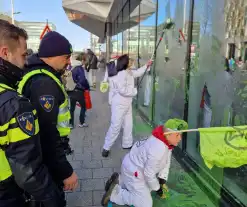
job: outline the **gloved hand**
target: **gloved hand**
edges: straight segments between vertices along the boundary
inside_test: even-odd
[[[156,190],[156,193],[161,199],[163,196],[163,191],[161,186],[160,188],[157,192]]]
[[[168,195],[167,196],[168,188],[166,184],[165,185],[166,181],[166,180],[159,178],[157,179],[159,179],[160,189],[157,191],[156,192],[158,196],[162,199],[166,199]]]
[[[105,81],[101,82],[100,87],[100,91],[103,93],[107,92],[107,91],[109,87],[109,86],[108,82],[103,82]]]
[[[157,192],[156,190],[156,194],[162,199],[164,199],[168,198],[168,196],[167,191],[162,188],[164,187],[160,187],[160,188]],[[165,184],[164,183],[164,185],[165,185]]]

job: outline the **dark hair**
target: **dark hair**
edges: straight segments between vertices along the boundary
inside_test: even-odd
[[[94,53],[91,49],[87,49],[88,54],[94,54]]]
[[[129,62],[129,58],[128,55],[125,54],[125,55],[120,56],[117,60],[117,64],[116,68],[118,72],[124,70],[126,70],[128,67]]]
[[[14,50],[17,46],[19,43],[20,37],[24,38],[26,41],[28,38],[27,32],[23,29],[12,24],[7,21],[3,20],[0,19],[0,46],[5,45],[7,45],[12,50]]]
[[[87,55],[83,52],[82,52],[79,54],[78,55],[76,58],[77,61],[81,61],[84,60],[85,62],[86,57],[85,56]]]

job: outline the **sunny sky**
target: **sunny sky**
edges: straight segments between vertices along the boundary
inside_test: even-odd
[[[47,18],[48,21],[54,23],[58,32],[67,37],[73,46],[74,50],[79,51],[86,48],[90,47],[90,34],[85,30],[70,22],[67,17],[62,7],[62,0],[14,0],[14,6],[15,12],[20,12],[20,14],[15,15],[15,19],[21,21],[33,21],[46,22]],[[165,13],[167,14],[166,3],[170,1],[164,0],[159,0],[158,24],[163,23],[166,16]],[[11,15],[11,0],[0,0],[0,12],[7,13],[5,14]],[[145,25],[154,26],[155,24],[155,20],[156,14],[153,15],[143,22],[141,22],[141,25]],[[175,12],[175,5],[178,0],[175,0],[170,4],[170,10],[172,17]],[[184,0],[179,0],[180,2]],[[158,0],[154,0],[155,2]]]
[[[90,34],[85,30],[70,22],[67,17],[62,7],[62,0],[14,0],[14,4],[15,12],[22,12],[16,16],[15,14],[15,19],[21,21],[41,21],[45,22],[47,18],[51,22],[55,24],[58,32],[67,37],[73,46],[75,50],[81,50],[84,48],[88,48],[90,44]],[[0,12],[8,13],[10,16],[11,12],[11,3],[10,5],[11,0],[0,0]]]

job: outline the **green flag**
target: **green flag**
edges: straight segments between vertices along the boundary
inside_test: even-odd
[[[211,169],[215,166],[222,168],[228,167],[231,168],[236,168],[241,166],[247,164],[247,126],[225,127],[200,128],[199,127],[200,137],[200,149],[201,155],[207,167]]]

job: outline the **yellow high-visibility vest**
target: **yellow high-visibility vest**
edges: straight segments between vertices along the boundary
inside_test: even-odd
[[[24,140],[30,138],[29,134],[24,133],[22,129],[19,128],[16,117],[12,117],[6,124],[0,125],[0,182],[5,180],[11,176],[12,176],[12,172],[8,161],[6,157],[5,152],[2,147],[9,145],[9,144]],[[14,89],[4,84],[0,84],[0,94],[6,93],[9,91],[15,91]],[[35,128],[34,135],[38,134],[39,130],[38,118],[37,120],[37,118],[33,121],[35,121]],[[36,110],[33,110],[33,115],[36,115]]]
[[[57,130],[58,130],[61,137],[67,136],[70,134],[71,130],[69,126],[69,124],[71,117],[69,109],[69,101],[67,93],[62,83],[61,82],[55,75],[48,71],[44,69],[37,69],[25,74],[21,81],[19,83],[17,92],[21,94],[23,93],[23,89],[28,80],[33,76],[39,74],[44,74],[52,78],[58,85],[61,89],[63,93],[65,98],[63,103],[59,106],[59,111],[57,119]]]

